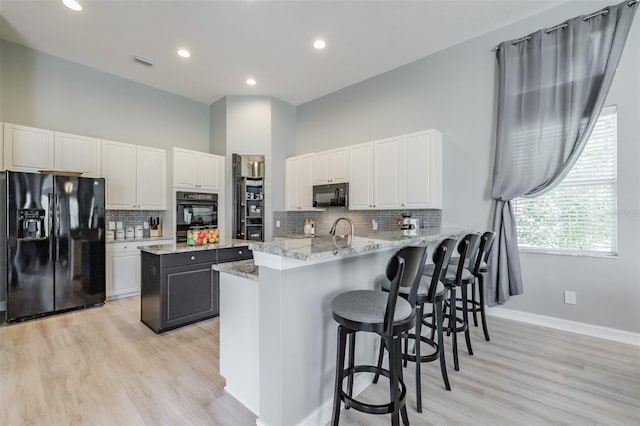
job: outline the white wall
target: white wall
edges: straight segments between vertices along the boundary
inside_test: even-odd
[[[443,224],[460,225],[480,230],[490,228],[493,212],[490,194],[495,133],[497,65],[493,49],[501,41],[520,37],[543,27],[550,27],[572,17],[604,7],[611,2],[590,1],[565,4],[544,13],[474,39],[300,106],[298,116],[296,153],[300,154],[362,142],[423,129],[436,128],[444,134],[444,195]],[[549,255],[523,253],[522,260],[526,294],[514,298],[504,307],[635,332],[640,332],[640,253],[638,241],[640,234],[640,205],[638,161],[640,157],[640,29],[637,16],[607,102],[618,106],[619,202],[619,257],[614,259]],[[564,305],[562,296],[565,289],[577,291],[577,305]]]
[[[167,149],[175,146],[209,152],[209,105],[147,86],[6,41],[0,41],[0,121],[37,127]]]

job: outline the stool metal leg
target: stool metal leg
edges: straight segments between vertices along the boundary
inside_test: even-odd
[[[451,286],[450,293],[449,313],[448,324],[448,333],[446,334],[452,333],[452,345],[454,364],[454,369],[459,372],[459,367],[457,338],[457,334],[456,330],[457,326],[456,299],[456,285]]]
[[[470,335],[470,331],[468,313],[468,308],[467,304],[468,298],[468,284],[464,283],[461,288],[461,293],[463,316],[463,325],[466,343],[467,349],[469,354],[473,356],[473,352],[471,344]]]
[[[340,412],[342,397],[341,398],[345,354],[346,338],[346,331],[342,326],[338,326],[337,349],[336,370],[336,374],[334,392],[334,403],[331,423],[333,426],[337,426],[339,422]]]
[[[423,313],[424,305],[421,303],[419,303],[417,309],[417,315],[418,321],[416,321],[415,330],[415,346],[416,368],[416,390],[417,410],[420,414],[422,411],[421,379],[421,349],[420,351],[421,343],[421,334]]]
[[[477,311],[476,306],[477,306],[476,295],[476,281],[474,276],[474,279],[471,285],[471,289],[472,295],[471,300],[472,298],[473,316],[474,326],[477,327],[478,325],[477,315]]]
[[[444,351],[444,344],[443,321],[443,311],[442,302],[436,302],[435,305],[436,321],[436,325],[438,336],[438,348],[441,372],[446,389],[450,391],[451,389],[446,368],[446,359]]]
[[[399,357],[401,348],[400,345],[399,338],[390,337],[387,342],[389,350],[389,354],[390,386],[390,393],[393,410],[391,416],[392,422],[392,426],[399,426],[399,392],[398,387],[399,369],[402,368]]]
[[[353,332],[349,334],[349,352],[348,367],[353,369],[354,365],[354,359],[355,345],[356,333]],[[350,374],[348,377],[348,392],[347,390],[349,396],[353,396],[353,385],[354,375]],[[345,408],[350,409],[348,401],[345,401]]]
[[[383,338],[381,338],[380,341],[380,345],[378,358],[377,367],[380,368],[382,367],[383,358],[384,356],[385,342]],[[373,380],[373,383],[377,383],[380,376],[380,374],[376,373]]]
[[[484,334],[486,341],[490,341],[490,338],[487,325],[485,310],[485,294],[484,281],[485,275],[486,274],[482,273],[478,275],[479,297],[480,301],[479,302],[480,306],[481,320]]]

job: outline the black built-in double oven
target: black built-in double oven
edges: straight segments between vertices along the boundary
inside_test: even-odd
[[[187,242],[187,231],[191,228],[201,227],[214,228],[218,228],[218,195],[209,193],[199,193],[178,191],[176,194],[176,242]]]

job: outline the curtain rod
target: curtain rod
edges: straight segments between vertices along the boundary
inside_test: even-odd
[[[602,16],[609,14],[609,8],[607,7],[601,10],[582,17],[582,21],[587,21],[597,16],[604,15]],[[566,28],[569,25],[566,22],[543,30],[545,34],[549,34],[557,30]],[[531,39],[533,35],[528,35],[510,42],[514,45]],[[640,1],[640,0],[630,0],[626,3],[628,7],[631,7]],[[491,51],[496,51],[500,50],[500,45],[498,45]]]

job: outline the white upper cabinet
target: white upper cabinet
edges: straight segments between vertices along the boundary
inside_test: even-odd
[[[3,123],[0,123],[0,170],[4,170],[5,169],[4,164],[4,136]]]
[[[349,147],[349,210],[367,210],[373,208],[373,143],[363,143],[365,144],[354,145]]]
[[[224,157],[211,154],[201,154],[198,159],[199,189],[214,191],[221,191],[220,176],[224,166]]]
[[[99,140],[95,138],[58,132],[55,132],[54,139],[54,159],[55,169],[65,171],[80,172],[87,177],[100,177],[100,151]]]
[[[54,168],[54,132],[47,130],[5,123],[4,126],[4,167],[8,170],[27,172],[37,172],[40,170],[50,170]]]
[[[401,209],[442,208],[442,134],[433,129],[349,147],[349,185],[350,193],[349,206],[350,210],[371,209]]]
[[[349,165],[348,161],[349,155],[349,149],[346,147],[342,148],[320,152],[315,154],[315,184],[323,184],[349,182]]]
[[[414,209],[421,208],[442,208],[442,134],[435,129],[425,131],[402,135],[401,151],[401,163],[403,167],[401,171],[402,182],[401,207]]]
[[[105,178],[106,186],[106,209],[133,210],[166,210],[166,150],[110,141],[102,140],[102,173]]]
[[[166,210],[166,150],[142,146],[137,146],[136,154],[137,186],[137,204],[139,209],[146,210]]]
[[[314,183],[314,154],[307,154],[305,155],[288,158],[286,162],[286,210],[313,210],[312,188]]]
[[[173,184],[174,188],[193,189],[211,191],[221,191],[223,187],[222,178],[224,171],[224,157],[216,155],[178,148],[173,148]]]
[[[400,137],[396,137],[377,141],[373,143],[374,150],[373,155],[374,162],[373,171],[374,178],[373,189],[373,208],[378,209],[392,209],[400,207],[400,171],[401,167],[400,156]]]
[[[102,173],[105,179],[106,191],[106,208],[110,209],[129,210],[137,208],[137,200],[136,196],[137,188],[136,181],[137,177],[136,168],[136,145],[118,142],[101,140],[102,147],[101,164]]]

